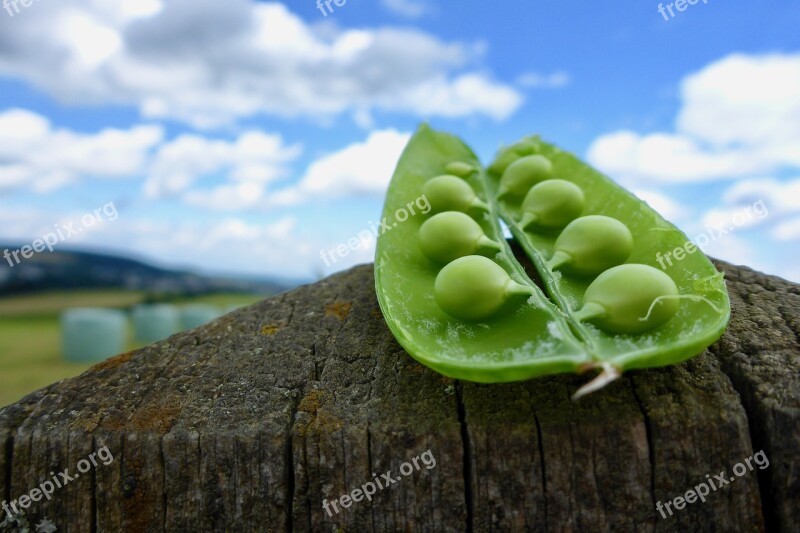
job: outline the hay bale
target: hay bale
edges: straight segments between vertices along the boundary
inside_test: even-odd
[[[133,313],[133,321],[136,340],[140,342],[153,343],[164,339],[180,331],[181,327],[180,313],[175,306],[166,304],[154,304],[150,305],[140,305],[135,307]]]
[[[208,304],[192,304],[186,306],[181,309],[181,324],[183,330],[193,329],[201,326],[223,315],[218,307]]]
[[[95,362],[100,361],[124,351],[127,338],[127,316],[121,311],[109,309],[91,308],[76,308],[65,311],[61,316],[62,334],[62,352],[65,359],[72,362]]]

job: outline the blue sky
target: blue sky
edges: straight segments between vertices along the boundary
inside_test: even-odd
[[[665,21],[654,2],[507,1],[502,3],[393,0],[351,0],[324,16],[312,0],[290,3],[195,0],[41,0],[30,6],[0,10],[0,240],[24,244],[113,201],[119,217],[99,221],[58,247],[109,250],[164,265],[212,272],[311,277],[373,260],[370,245],[326,266],[319,251],[334,248],[377,222],[390,172],[409,134],[422,120],[461,136],[487,163],[499,145],[535,132],[592,162],[695,237],[719,223],[734,230],[710,239],[705,252],[800,282],[800,9],[787,1],[702,0]]]

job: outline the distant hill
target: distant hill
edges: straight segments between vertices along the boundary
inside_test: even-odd
[[[265,279],[259,280],[204,276],[189,272],[166,270],[132,259],[104,254],[75,251],[55,251],[38,253],[12,266],[0,255],[0,295],[49,290],[100,288],[115,288],[172,294],[203,294],[213,292],[238,292],[269,295],[284,291],[298,284],[290,281]],[[15,250],[20,246],[0,244],[0,254],[6,249]]]

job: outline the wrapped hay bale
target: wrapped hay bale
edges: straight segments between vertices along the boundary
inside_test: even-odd
[[[178,310],[175,306],[166,304],[154,304],[152,305],[140,305],[135,307],[133,311],[133,321],[136,340],[140,342],[151,343],[162,340],[180,331],[181,327],[180,314]]]
[[[125,351],[127,336],[127,319],[126,314],[118,310],[94,308],[76,308],[65,311],[61,316],[62,334],[62,352],[65,359],[72,362],[97,362]]]
[[[185,306],[181,310],[181,323],[183,330],[193,329],[203,325],[217,318],[222,314],[218,307],[208,304],[193,304]]]

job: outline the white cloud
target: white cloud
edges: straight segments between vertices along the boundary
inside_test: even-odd
[[[307,115],[319,119],[357,111],[386,110],[420,116],[459,117],[481,115],[503,120],[518,108],[523,98],[514,88],[474,69],[482,54],[482,46],[444,41],[420,30],[387,28],[344,30],[311,27],[282,4],[273,2],[198,0],[146,1],[137,8],[130,2],[84,2],[63,0],[49,5],[47,10],[30,10],[25,17],[0,17],[0,74],[25,80],[66,103],[137,105],[144,117],[178,119],[199,127],[214,127],[259,114],[286,116]],[[402,9],[411,14],[416,3],[405,2]]]
[[[381,99],[381,106],[387,109],[400,111],[411,108],[421,115],[430,116],[436,115],[453,118],[471,115],[474,109],[480,109],[482,113],[500,121],[512,114],[522,103],[522,97],[512,88],[496,84],[480,74],[466,74],[453,79],[441,76],[419,84],[399,94]]]
[[[291,205],[316,197],[334,198],[351,195],[381,194],[386,191],[397,162],[411,135],[389,129],[372,132],[364,142],[351,144],[341,150],[322,157],[309,166],[304,176],[296,186],[276,192],[271,199],[272,204]]]
[[[652,208],[668,220],[675,220],[684,217],[688,211],[685,208],[666,195],[656,191],[639,189],[632,191],[637,197],[643,200]]]
[[[243,183],[222,185],[210,190],[193,190],[184,194],[183,199],[187,204],[211,210],[224,211],[237,211],[249,209],[258,206],[264,195],[265,189],[261,183],[245,182]]]
[[[558,71],[551,74],[545,74],[534,72],[530,72],[523,74],[516,79],[516,84],[525,88],[558,88],[566,86],[571,82],[570,77],[565,71]]]
[[[138,126],[127,130],[106,129],[94,134],[86,134],[53,127],[45,117],[22,109],[13,109],[0,113],[0,188],[12,188],[27,187],[38,192],[45,192],[75,181],[82,177],[105,178],[125,178],[134,176],[142,171],[148,158],[149,151],[159,143],[163,136],[162,128],[155,126]]]
[[[772,214],[780,214],[800,212],[800,178],[792,180],[780,181],[773,179],[754,179],[739,182],[728,189],[722,197],[725,202],[731,204],[753,203],[762,200]]]
[[[79,249],[83,247],[142,258],[147,261],[173,268],[186,268],[206,272],[239,273],[263,276],[278,274],[290,277],[310,276],[320,261],[318,249],[312,251],[309,239],[297,234],[297,219],[293,216],[277,218],[262,216],[247,219],[239,217],[205,217],[199,221],[166,216],[157,220],[151,217],[138,218],[137,213],[120,207],[117,219],[111,220],[101,211],[101,222],[97,222],[83,231],[56,245],[56,250]],[[0,205],[0,242],[20,244],[29,243],[54,230],[56,223],[62,227],[72,224],[75,229],[81,228],[82,215],[94,212],[95,205],[87,205],[84,210],[71,209],[54,211],[49,209],[10,205]]]
[[[700,146],[696,141],[679,135],[663,134],[640,135],[629,131],[619,131],[604,135],[593,142],[588,151],[587,158],[591,163],[617,179],[630,183],[648,183],[692,182],[722,177],[733,178],[751,175],[769,167],[756,154],[738,149],[724,149],[709,151]]]
[[[274,273],[290,276],[302,276],[310,274],[316,261],[304,243],[294,235],[296,220],[291,216],[268,222],[247,221],[240,218],[228,218],[200,223],[165,221],[153,222],[144,220],[128,221],[123,225],[115,226],[117,233],[113,236],[116,242],[108,242],[111,246],[123,241],[132,250],[149,257],[167,261],[172,265],[185,266],[209,272],[239,272],[264,276]],[[151,238],[155,234],[160,235],[158,239]]]
[[[701,217],[701,223],[707,228],[720,228],[730,231],[737,231],[755,227],[759,225],[769,216],[769,212],[768,208],[761,210],[760,206],[755,208],[752,206],[734,206],[722,208],[713,208],[706,211]]]
[[[239,207],[257,201],[263,192],[263,185],[286,174],[285,165],[296,158],[301,152],[300,146],[287,146],[280,135],[268,134],[256,131],[247,131],[232,141],[212,139],[192,134],[183,135],[160,147],[154,158],[145,187],[145,193],[151,197],[174,195],[186,191],[200,177],[222,174],[235,183],[212,191],[194,191],[187,196],[190,203],[223,209],[229,204]]]
[[[788,55],[779,54],[756,56],[734,54],[724,58],[689,76],[683,80],[681,93],[684,104],[678,116],[677,125],[679,131],[686,135],[720,146],[741,143],[752,146],[761,146],[775,142],[782,144],[786,141],[800,139],[800,54]]]
[[[424,3],[420,1],[410,0],[381,0],[384,6],[391,11],[402,16],[413,18],[421,17],[426,11]]]
[[[720,60],[685,78],[681,85],[682,106],[677,119],[677,132],[644,135],[628,131],[613,132],[597,138],[588,150],[588,160],[600,168],[626,182],[683,182],[738,178],[788,168],[800,168],[800,151],[796,149],[800,142],[800,54],[755,56],[735,54]]]
[[[702,247],[702,251],[709,256],[721,259],[736,265],[746,265],[754,268],[758,268],[762,258],[755,252],[749,242],[740,236],[729,233],[716,239],[711,239],[708,244]],[[696,237],[694,234],[689,237]]]
[[[800,240],[800,217],[796,218],[790,219],[777,225],[772,231],[772,235],[776,240],[783,241],[787,241]]]

